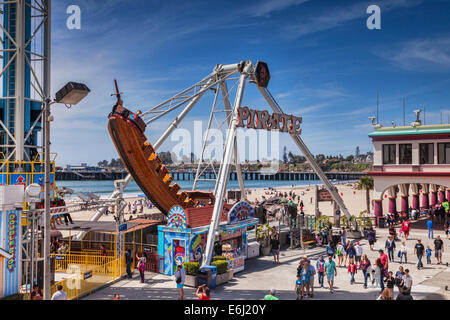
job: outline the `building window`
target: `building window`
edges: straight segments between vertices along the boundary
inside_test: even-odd
[[[420,164],[434,164],[434,144],[432,143],[428,143],[424,144],[420,144],[419,146],[420,154]]]
[[[438,163],[441,164],[450,164],[450,143],[439,143],[438,146]]]
[[[400,144],[399,147],[399,164],[412,164],[412,144]]]
[[[394,144],[385,144],[387,145],[383,145],[383,164],[395,164],[396,162],[396,145]]]

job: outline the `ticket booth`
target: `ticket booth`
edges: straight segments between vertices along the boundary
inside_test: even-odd
[[[214,205],[209,206],[184,209],[176,205],[169,211],[168,222],[167,226],[158,226],[158,255],[164,256],[164,274],[173,275],[178,264],[186,262],[201,262],[206,248],[207,238]],[[239,202],[232,207],[226,204],[220,218],[219,231],[215,238],[215,255],[227,256],[230,269],[233,269],[235,273],[244,270],[247,250],[247,228],[258,223],[258,219],[254,217],[254,209],[248,202]]]

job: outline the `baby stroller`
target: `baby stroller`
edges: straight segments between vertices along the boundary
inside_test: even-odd
[[[320,233],[321,232],[314,231],[315,238],[316,242],[316,245],[320,247],[323,247],[322,241],[322,237]]]

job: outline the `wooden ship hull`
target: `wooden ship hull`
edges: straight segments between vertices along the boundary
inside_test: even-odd
[[[151,144],[147,142],[147,139],[144,133],[146,126],[142,119],[137,115],[124,108],[121,104],[117,104],[109,116],[108,129],[115,146],[123,163],[137,184],[144,193],[161,212],[166,215],[173,206],[178,205],[184,208],[194,207],[197,201],[209,201],[204,204],[214,203],[214,196],[209,192],[196,191],[186,192],[180,191],[180,187],[177,183],[172,184],[174,179],[170,174]]]

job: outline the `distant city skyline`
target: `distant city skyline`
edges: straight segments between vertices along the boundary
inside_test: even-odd
[[[58,153],[57,166],[86,162],[92,166],[104,159],[119,158],[107,131],[107,116],[115,102],[113,96],[113,80],[118,79],[124,102],[131,110],[148,109],[198,81],[211,72],[215,65],[234,63],[249,59],[267,61],[271,72],[269,89],[285,112],[303,117],[302,137],[313,154],[354,154],[357,145],[362,155],[373,150],[368,134],[373,130],[368,117],[376,115],[377,89],[379,93],[379,116],[382,126],[403,125],[403,99],[406,99],[406,125],[414,120],[413,110],[426,106],[426,124],[441,124],[441,110],[444,124],[449,117],[450,25],[448,14],[450,5],[448,1],[397,0],[383,1],[350,1],[340,2],[299,0],[279,1],[271,0],[238,2],[182,1],[151,2],[143,0],[132,1],[61,0],[53,3],[52,40],[52,92],[56,91],[69,80],[87,83],[92,92],[80,105],[72,109],[53,108],[55,120],[52,124],[52,151]],[[185,120],[181,127],[191,131],[194,119],[206,124],[210,113],[206,104],[200,104]],[[74,4],[81,8],[81,30],[70,30],[66,27],[67,7]],[[366,25],[368,5],[377,4],[381,10],[381,30],[369,30]],[[244,103],[254,109],[267,109],[267,104],[254,89],[245,92]],[[154,142],[172,119],[165,117],[149,126],[146,133],[150,142]],[[277,152],[280,159],[284,147],[296,154],[301,154],[291,140],[281,138]],[[177,142],[168,139],[158,151],[171,151]]]

